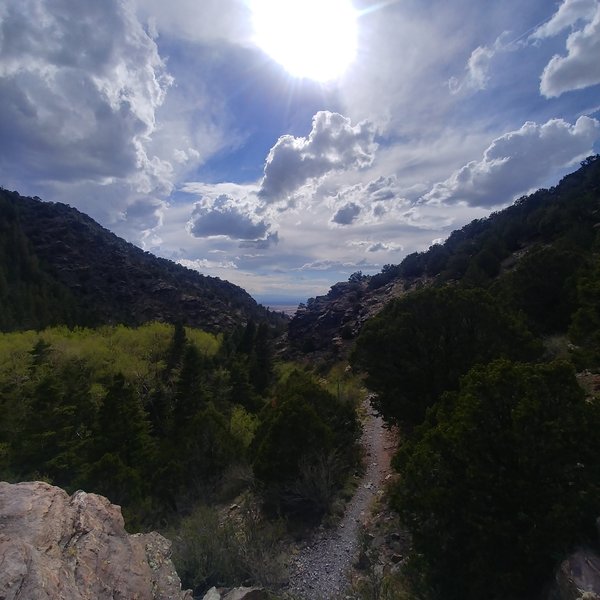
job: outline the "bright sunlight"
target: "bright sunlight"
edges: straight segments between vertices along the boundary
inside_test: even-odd
[[[251,0],[256,42],[262,49],[294,76],[326,81],[340,76],[352,61],[356,53],[356,13],[350,0]]]

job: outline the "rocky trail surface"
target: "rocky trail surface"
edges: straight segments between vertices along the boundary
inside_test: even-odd
[[[289,591],[292,596],[304,600],[328,600],[341,596],[348,586],[348,574],[352,564],[356,559],[359,550],[358,537],[359,527],[367,520],[370,506],[387,475],[391,472],[390,462],[394,444],[391,434],[384,426],[382,418],[374,414],[367,399],[364,404],[367,416],[363,426],[361,443],[365,451],[366,469],[359,486],[348,504],[343,518],[335,527],[321,531],[298,553],[290,567]]]

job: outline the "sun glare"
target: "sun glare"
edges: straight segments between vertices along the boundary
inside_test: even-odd
[[[322,81],[331,80],[341,75],[356,56],[356,13],[350,0],[251,0],[256,43],[260,47],[292,75]]]

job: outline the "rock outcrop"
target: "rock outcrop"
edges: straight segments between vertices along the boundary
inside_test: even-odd
[[[428,283],[427,278],[408,280],[398,278],[376,289],[370,288],[368,280],[335,283],[326,295],[309,299],[306,305],[300,305],[288,327],[288,339],[291,350],[304,354],[308,352],[323,352],[343,355],[352,346],[354,338],[358,335],[365,321],[376,314],[391,300]]]
[[[202,600],[268,600],[268,595],[266,591],[261,588],[251,587],[244,587],[222,590],[212,586],[204,596]]]
[[[600,556],[587,549],[580,549],[563,561],[556,573],[556,587],[552,596],[552,600],[600,600]]]
[[[42,482],[10,484],[0,481],[0,597],[4,600],[39,600],[43,599],[90,600],[109,598],[116,600],[192,600],[191,592],[181,590],[181,583],[170,559],[170,542],[157,533],[131,535],[126,532],[120,509],[101,496],[80,491],[70,496],[61,489]]]

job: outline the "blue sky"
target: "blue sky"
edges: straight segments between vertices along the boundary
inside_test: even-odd
[[[269,10],[267,0],[109,0],[94,3],[77,0],[21,0],[0,5],[0,185],[48,200],[65,202],[85,212],[116,233],[154,253],[241,285],[260,300],[275,297],[300,301],[321,293],[356,270],[372,273],[415,250],[424,250],[474,218],[481,218],[531,190],[554,184],[588,155],[600,151],[600,0],[443,0],[319,0],[281,0]],[[301,79],[258,33],[257,5],[267,4],[267,25],[283,46],[294,43],[294,59],[302,64],[316,48],[318,67],[353,42],[354,51],[325,82],[314,78],[314,64]],[[297,11],[291,23],[275,20],[275,7],[287,3],[287,14]]]

